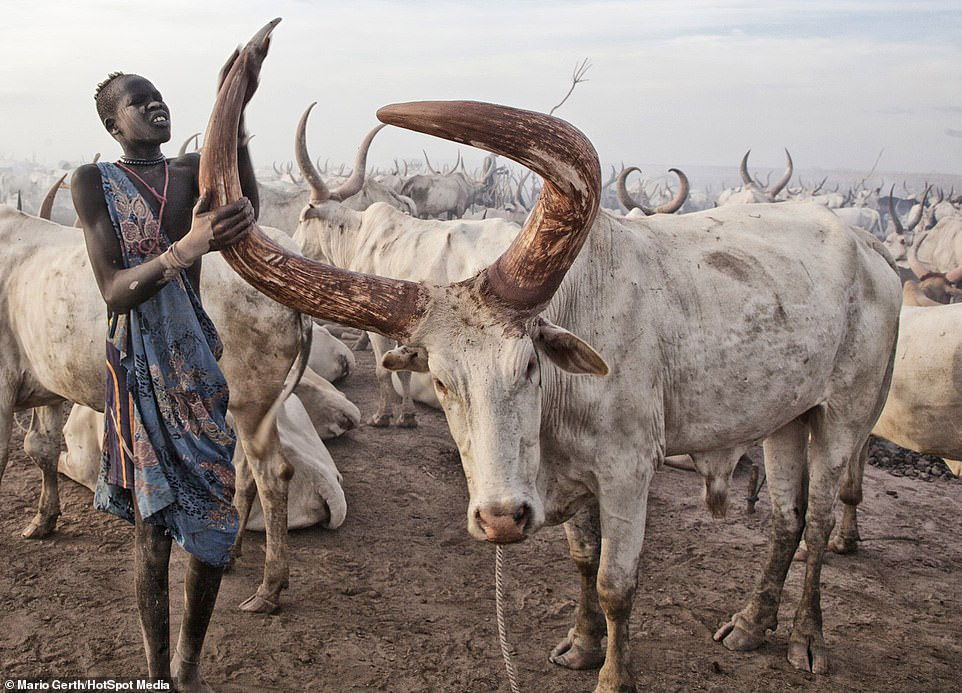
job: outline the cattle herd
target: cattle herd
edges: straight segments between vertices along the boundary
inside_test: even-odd
[[[788,645],[788,660],[799,670],[825,674],[830,664],[822,633],[819,578],[825,550],[852,553],[860,541],[856,517],[870,433],[944,459],[956,475],[962,471],[962,306],[951,303],[962,295],[962,191],[856,184],[845,190],[798,184],[789,151],[785,171],[774,183],[753,177],[746,152],[738,168],[743,185],[710,195],[679,169],[662,181],[629,182],[634,166],[604,176],[593,145],[574,126],[549,115],[476,102],[419,102],[382,107],[349,172],[313,159],[307,145],[308,106],[294,134],[295,164],[261,170],[259,231],[204,264],[203,300],[226,345],[221,364],[231,388],[231,412],[238,435],[236,503],[247,529],[266,530],[264,579],[242,609],[258,613],[276,610],[290,575],[287,529],[321,523],[335,529],[348,513],[340,476],[323,442],[360,424],[360,411],[331,384],[352,371],[355,349],[369,339],[376,357],[380,403],[369,425],[417,427],[415,400],[444,410],[467,481],[466,528],[473,538],[499,544],[522,541],[543,526],[563,523],[582,588],[572,628],[551,654],[552,662],[573,669],[600,667],[598,691],[634,690],[627,628],[644,537],[649,484],[667,455],[690,454],[711,513],[725,513],[731,474],[746,448],[761,441],[773,514],[768,559],[743,607],[718,629],[714,638],[732,651],[756,649],[775,625],[785,575],[801,544],[806,574]],[[104,310],[71,209],[55,193],[69,184],[69,170],[30,178],[10,167],[0,177],[0,354],[0,477],[6,465],[15,412],[33,410],[23,449],[44,473],[38,511],[22,534],[28,540],[56,532],[59,470],[92,489],[99,464],[102,425]],[[368,149],[388,124],[487,149],[482,170],[435,170],[427,159],[397,159],[390,171],[367,171]],[[231,202],[241,189],[230,160],[245,75],[235,69],[223,86],[201,148],[201,184]],[[844,515],[835,533],[834,505],[840,497]],[[256,50],[269,28],[244,49]],[[74,403],[65,423],[62,403]]]

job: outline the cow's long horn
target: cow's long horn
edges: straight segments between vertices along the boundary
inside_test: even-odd
[[[53,206],[56,195],[68,174],[65,173],[53,184],[44,197],[38,211],[37,216],[43,219],[50,220]]]
[[[774,198],[789,182],[793,174],[793,162],[789,151],[785,147],[787,162],[785,171],[780,179],[771,187],[767,191],[770,196]]]
[[[184,141],[180,148],[178,152],[178,157],[184,156],[187,152],[188,147],[193,140],[197,140],[201,133],[197,132],[192,135]]]
[[[749,155],[751,150],[749,149],[744,155],[740,163],[739,168],[740,176],[745,187],[756,187],[754,182],[749,174],[747,164]]]
[[[244,239],[222,251],[225,260],[247,281],[267,296],[299,311],[349,326],[377,332],[402,341],[409,338],[424,309],[425,289],[419,284],[344,271],[291,253],[272,241],[256,226]],[[243,49],[228,74],[218,94],[207,130],[208,136],[200,161],[199,186],[202,194],[211,193],[213,207],[235,201],[242,196],[237,164],[237,131],[248,81],[246,64],[253,54],[266,52],[270,32],[280,20],[274,20],[259,31]]]
[[[906,229],[911,232],[920,222],[923,216],[924,209],[931,186],[926,185],[921,201],[918,206],[918,212],[909,219],[906,223]]]
[[[894,183],[891,187],[888,204],[889,204],[889,208],[890,216],[894,224],[897,233],[901,236],[905,236],[905,230],[897,214],[894,201]]]
[[[426,152],[426,150],[422,150],[428,170],[435,175],[440,175],[439,171],[435,170],[431,164],[431,163]]]
[[[675,173],[679,179],[679,190],[672,200],[667,203],[661,205],[650,211],[642,207],[642,209],[646,215],[657,214],[670,214],[675,212],[683,206],[689,194],[690,185],[686,175],[679,169],[672,168],[668,171]]]
[[[921,243],[928,234],[926,233],[920,233],[915,238],[907,253],[907,260],[910,268],[919,280],[932,272],[917,258],[917,250]]]
[[[383,122],[489,150],[514,160],[542,176],[544,183],[536,205],[519,234],[502,256],[473,279],[483,295],[523,315],[534,315],[548,303],[580,251],[599,209],[601,173],[596,151],[584,134],[564,121],[544,114],[490,104],[463,102],[421,102],[390,105],[378,110],[378,118]]]
[[[362,141],[356,155],[354,168],[350,177],[330,193],[331,200],[343,201],[359,192],[364,185],[367,159],[370,146],[377,133],[384,128],[385,124],[379,124],[368,133]]]
[[[629,211],[635,208],[640,208],[643,206],[633,198],[632,198],[627,189],[626,182],[628,176],[632,172],[637,171],[641,174],[641,170],[637,167],[633,167],[623,168],[618,175],[615,183],[616,187],[616,196],[619,203]]]
[[[527,204],[524,200],[523,189],[525,182],[531,173],[530,169],[525,169],[524,172],[519,179],[516,190],[515,197],[516,202],[522,209],[527,210],[528,208]]]
[[[331,198],[330,192],[320,173],[315,166],[307,150],[306,141],[306,125],[310,112],[317,102],[312,102],[302,114],[297,127],[295,139],[295,159],[302,174],[311,189],[310,204],[319,204]]]

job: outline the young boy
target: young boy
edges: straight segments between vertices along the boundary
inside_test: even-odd
[[[94,505],[135,523],[135,588],[150,678],[171,680],[178,691],[210,691],[200,674],[199,658],[221,580],[237,530],[237,513],[233,506],[234,470],[231,461],[236,437],[226,422],[228,387],[217,364],[222,345],[200,302],[201,255],[241,240],[257,216],[256,185],[241,118],[238,158],[245,199],[208,212],[206,199],[198,201],[198,154],[166,159],[159,148],[170,139],[170,113],[155,85],[138,75],[114,73],[97,87],[95,98],[101,122],[125,152],[118,162],[84,165],[75,172],[71,187],[93,270],[108,311],[106,418],[103,462]],[[171,537],[191,554],[185,582],[185,611],[174,659],[170,659],[168,577]],[[251,83],[256,85],[260,65],[250,61]],[[222,71],[221,81],[235,58],[236,52]]]

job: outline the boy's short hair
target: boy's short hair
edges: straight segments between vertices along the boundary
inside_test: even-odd
[[[115,115],[119,97],[119,82],[118,78],[126,76],[124,72],[116,71],[108,74],[107,78],[97,85],[94,96],[98,114],[102,123],[107,118]]]

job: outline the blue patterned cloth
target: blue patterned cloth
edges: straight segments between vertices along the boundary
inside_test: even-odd
[[[114,320],[107,339],[119,352],[129,394],[129,441],[118,440],[120,426],[112,426],[112,413],[107,411],[102,463],[94,500],[95,507],[134,522],[131,487],[144,522],[162,525],[186,551],[213,566],[225,566],[238,529],[238,516],[233,504],[235,434],[225,420],[229,395],[226,381],[217,364],[223,348],[214,327],[183,271],[152,297]],[[142,196],[121,168],[111,163],[98,163],[110,216],[123,252],[125,267],[135,267],[160,254],[171,244]],[[116,484],[117,460],[112,459],[111,450],[125,450],[132,459],[133,481],[126,487]]]

